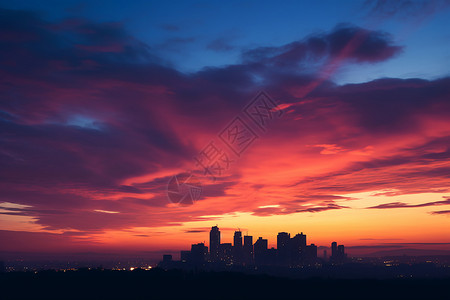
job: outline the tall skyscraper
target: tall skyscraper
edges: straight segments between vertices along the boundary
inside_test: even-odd
[[[345,259],[346,258],[345,249],[344,245],[338,245],[337,250],[337,255],[340,262],[343,262]]]
[[[331,247],[331,258],[334,259],[337,257],[337,242],[332,242]]]
[[[251,265],[253,262],[253,237],[251,236],[245,235],[247,236],[244,236],[243,255],[243,260],[244,264],[249,265]]]
[[[285,232],[279,232],[277,236],[277,249],[279,250],[282,248],[287,248],[289,244],[290,238],[290,234]]]
[[[254,251],[255,263],[258,265],[265,265],[267,262],[268,242],[268,240],[261,237],[260,236],[256,242],[255,241],[254,247]]]
[[[341,263],[345,262],[346,257],[344,245],[337,245],[336,241],[335,243],[334,241],[332,244],[332,254],[329,260],[335,263]]]
[[[306,237],[307,236],[302,233],[298,234],[296,234],[291,240],[290,250],[291,260],[291,265],[296,266],[300,265],[304,259],[306,247]]]
[[[300,241],[300,245],[303,250],[305,249],[307,244],[306,235],[302,234],[304,233],[302,231],[299,236]]]
[[[314,244],[310,244],[312,245],[306,246],[305,257],[306,257],[305,262],[309,263],[307,264],[312,264],[316,263],[317,259],[317,246]]]
[[[235,231],[234,236],[234,247],[242,247],[242,232],[240,231]]]
[[[251,247],[252,249],[252,253],[253,251],[253,236],[245,235],[244,238],[244,247]]]
[[[242,264],[243,260],[243,256],[242,237],[242,233],[239,229],[238,231],[235,231],[234,235],[233,254],[233,263],[236,264]]]
[[[219,255],[220,235],[220,231],[218,227],[217,226],[213,226],[210,231],[210,255],[211,261],[215,262],[219,261]]]
[[[279,232],[277,236],[277,260],[278,264],[285,266],[289,265],[291,256],[290,253],[290,243],[291,237],[290,239],[290,234],[285,232]]]
[[[208,247],[205,246],[204,243],[199,243],[197,244],[193,244],[191,247],[191,258],[190,256],[191,262],[195,265],[200,265],[204,263],[208,252]]]

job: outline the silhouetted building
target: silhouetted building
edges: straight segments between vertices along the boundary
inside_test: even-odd
[[[182,265],[183,261],[173,261],[172,255],[168,254],[164,254],[166,255],[163,255],[163,260],[158,263],[158,267],[165,269],[171,269],[179,267]],[[189,250],[188,252],[190,252]]]
[[[279,265],[288,266],[290,262],[291,252],[290,243],[291,237],[290,239],[290,234],[285,232],[279,232],[277,236],[277,261]]]
[[[267,258],[268,244],[268,240],[261,237],[260,236],[256,242],[255,241],[254,248],[254,254],[255,264],[258,265],[263,265],[267,264]]]
[[[337,255],[337,242],[332,242],[331,247],[331,257],[329,258],[334,259]]]
[[[273,248],[268,249],[267,251],[267,255],[264,263],[263,264],[272,266],[277,264],[278,252],[278,250],[272,247]]]
[[[345,248],[344,245],[338,245],[337,249],[338,261],[339,259],[342,263],[345,260],[346,256],[345,252]]]
[[[220,261],[224,262],[227,264],[231,264],[233,257],[233,248],[231,243],[223,243],[219,245],[219,257]]]
[[[314,244],[310,244],[312,245],[306,246],[305,257],[306,258],[305,261],[310,264],[312,264],[316,262],[317,260],[317,246]]]
[[[195,265],[200,265],[204,263],[205,263],[208,252],[208,247],[205,246],[204,243],[197,243],[199,244],[194,244],[191,246],[191,250],[190,261]]]
[[[186,250],[184,251],[180,251],[180,258],[181,262],[190,262],[191,260],[191,251],[186,251]]]
[[[233,255],[233,263],[238,264],[242,264],[243,258],[243,253],[242,236],[242,232],[240,231],[235,231],[234,236]]]
[[[234,236],[234,247],[242,247],[242,232],[240,231],[235,231]]]
[[[253,237],[247,235],[243,237],[240,230],[234,231],[233,243],[220,243],[221,235],[218,226],[213,226],[210,231],[210,253],[204,243],[193,244],[190,251],[181,251],[181,261],[174,262],[171,255],[164,255],[161,266],[175,266],[183,268],[187,268],[203,266],[208,262],[216,262],[212,269],[224,267],[226,265],[260,266],[301,267],[310,265],[314,265],[318,263],[318,247],[314,244],[307,245],[306,235],[302,233],[298,233],[293,237],[287,232],[279,232],[277,235],[277,248],[268,248],[268,240],[261,237],[253,244]],[[346,260],[345,248],[344,245],[338,245],[336,241],[331,243],[331,254],[328,260],[333,264],[343,264]],[[327,258],[327,250],[324,250],[323,255],[325,261]]]
[[[213,226],[210,231],[210,257],[211,261],[215,262],[219,261],[219,255],[220,235],[220,231],[218,227],[217,226]]]
[[[305,258],[306,244],[306,237],[307,236],[302,233],[301,234],[297,234],[291,239],[290,244],[290,262],[292,266],[297,266],[302,264]]]
[[[334,241],[332,244],[332,254],[330,258],[330,261],[334,263],[341,263],[345,262],[346,258],[345,249],[344,245],[337,245],[336,241],[335,243]]]
[[[247,236],[244,236],[243,255],[243,263],[247,265],[249,265],[253,264],[253,237],[251,236],[245,235]]]
[[[6,272],[6,270],[5,263],[2,261],[0,261],[0,273]]]

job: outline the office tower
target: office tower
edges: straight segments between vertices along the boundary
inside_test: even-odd
[[[242,247],[242,232],[240,231],[235,231],[234,236],[234,247]]]
[[[299,236],[300,242],[300,246],[301,244],[302,249],[305,249],[307,244],[306,238],[306,234],[305,236],[302,231]]]
[[[231,264],[232,263],[233,253],[233,248],[231,243],[223,243],[219,245],[219,260],[227,264]]]
[[[172,261],[172,255],[168,254],[164,254],[166,255],[163,255],[163,262],[168,262]]]
[[[220,235],[220,231],[218,227],[217,226],[213,226],[210,231],[210,258],[212,262],[216,262],[219,261],[219,255]]]
[[[247,236],[244,236],[243,255],[243,263],[247,265],[251,265],[253,262],[253,237],[251,236],[245,235]]]
[[[297,234],[291,239],[290,244],[290,254],[291,256],[290,261],[291,265],[296,266],[301,265],[304,259],[306,247],[306,237],[307,236],[302,233],[301,234]]]
[[[310,264],[314,264],[317,260],[317,246],[314,244],[310,244],[312,245],[306,246],[306,250],[305,255],[306,259],[305,261]]]
[[[208,247],[205,246],[204,243],[200,243],[196,244],[193,244],[191,247],[191,253],[190,257],[191,261],[194,265],[200,265],[204,263],[206,259],[208,251]]]
[[[277,236],[277,248],[278,250],[288,248],[290,239],[290,234],[285,232],[279,232]]]
[[[345,258],[346,258],[345,249],[344,245],[338,245],[337,250],[337,254],[339,262],[344,262]]]
[[[323,259],[326,260],[327,260],[327,250],[324,250],[323,253]]]
[[[290,256],[291,258],[290,251],[290,234],[285,232],[279,232],[277,236],[277,260],[278,264],[285,266],[288,266],[290,262]]]
[[[331,258],[334,259],[337,257],[337,242],[332,242],[331,247]]]
[[[335,263],[341,263],[345,262],[346,257],[344,245],[337,245],[336,241],[335,243],[334,241],[332,244],[332,254],[329,260]]]
[[[259,237],[257,241],[255,242],[254,246],[254,250],[255,264],[259,265],[263,265],[267,264],[266,259],[267,259],[268,241],[267,239],[263,239],[262,237]]]
[[[247,235],[245,236],[244,237],[244,247],[247,247],[252,249],[251,251],[253,252],[253,237],[248,235]]]
[[[238,264],[242,264],[243,260],[242,238],[242,232],[240,231],[235,231],[234,236],[233,255],[233,263]]]

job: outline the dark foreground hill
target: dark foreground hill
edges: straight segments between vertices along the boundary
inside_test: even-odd
[[[249,275],[231,272],[209,272],[167,271],[160,269],[153,269],[149,271],[138,270],[132,271],[85,270],[61,272],[52,271],[30,272],[16,272],[0,274],[1,299],[447,299],[450,291],[450,278],[428,279],[401,278],[397,279],[328,279],[324,278],[292,279],[262,275]]]

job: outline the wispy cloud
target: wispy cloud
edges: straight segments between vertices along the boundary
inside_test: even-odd
[[[429,202],[417,204],[410,204],[399,202],[388,203],[382,204],[376,206],[368,207],[368,209],[381,209],[402,208],[407,208],[424,207],[442,205],[450,205],[450,198],[446,200]]]

